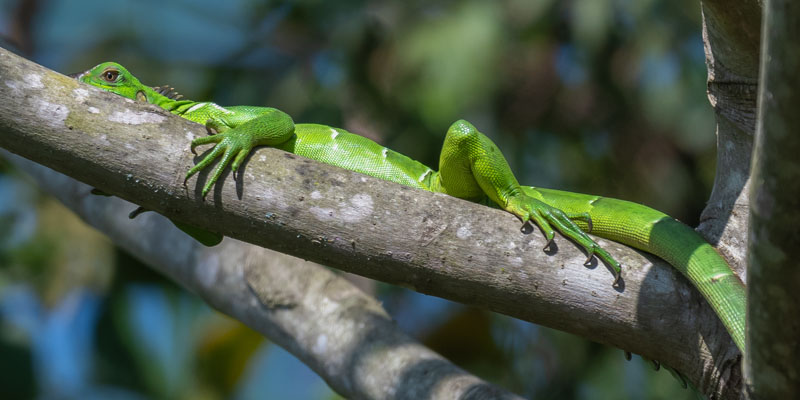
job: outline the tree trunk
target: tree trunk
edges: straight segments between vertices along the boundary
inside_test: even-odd
[[[800,269],[797,265],[797,257],[800,245],[800,165],[797,160],[800,153],[800,40],[800,3],[794,0],[767,0],[765,13],[764,50],[761,60],[762,69],[761,88],[759,95],[759,120],[754,154],[749,255],[748,315],[746,365],[746,378],[750,395],[757,399],[785,399],[800,398],[800,303],[797,297],[800,287]]]

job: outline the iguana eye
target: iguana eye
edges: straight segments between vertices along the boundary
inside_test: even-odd
[[[104,70],[102,77],[103,79],[109,82],[115,82],[119,75],[119,71],[114,69],[110,69],[105,71]]]

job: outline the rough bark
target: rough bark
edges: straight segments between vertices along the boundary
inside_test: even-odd
[[[800,62],[800,4],[793,0],[768,0],[765,8],[764,49],[761,60],[762,71],[759,98],[759,120],[754,154],[748,274],[750,278],[748,289],[748,318],[746,368],[748,390],[754,399],[779,399],[800,398],[800,322],[800,302],[796,299],[800,287],[800,270],[797,266],[796,257],[800,244],[800,169],[797,158],[800,153]]]
[[[717,127],[717,161],[715,182],[708,204],[702,215],[698,231],[717,248],[741,278],[746,281],[746,257],[749,201],[748,194],[752,145],[755,128],[758,85],[758,62],[760,37],[761,5],[759,0],[745,0],[734,2],[723,0],[702,0],[703,34],[708,72],[708,94],[709,100],[716,113]]]
[[[599,240],[625,267],[621,288],[611,287],[612,275],[605,267],[583,268],[584,255],[570,242],[560,238],[556,252],[543,254],[544,239],[538,234],[520,234],[518,220],[506,213],[443,195],[415,190],[266,148],[256,150],[236,183],[226,173],[205,202],[198,195],[205,175],[183,187],[183,173],[194,163],[188,150],[189,138],[205,134],[203,127],[148,106],[97,90],[0,50],[0,97],[8,100],[0,104],[0,146],[176,220],[347,271],[460,302],[481,306],[515,317],[570,332],[658,360],[679,370],[702,392],[712,397],[735,397],[740,391],[739,354],[720,322],[696,290],[667,263],[612,242]],[[282,305],[286,298],[279,290],[260,293],[261,304]]]

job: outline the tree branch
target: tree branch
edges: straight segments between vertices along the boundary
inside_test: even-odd
[[[520,234],[518,221],[509,214],[440,194],[416,190],[319,163],[269,148],[257,149],[236,184],[224,174],[207,201],[201,200],[199,191],[205,176],[183,188],[183,174],[193,163],[188,148],[189,138],[205,134],[203,127],[157,109],[97,90],[0,50],[0,96],[8,100],[0,104],[0,146],[176,220],[347,271],[553,327],[657,359],[681,371],[703,394],[734,396],[739,392],[739,354],[717,317],[695,289],[668,264],[610,241],[599,242],[625,265],[622,289],[611,287],[612,275],[605,267],[583,268],[584,255],[571,243],[561,238],[555,254],[543,254],[544,239],[538,234]],[[262,304],[282,304],[284,297],[280,291],[260,293]]]
[[[717,248],[740,277],[746,282],[746,257],[749,201],[748,197],[751,156],[756,117],[756,100],[758,89],[758,63],[760,36],[761,8],[759,0],[745,0],[733,2],[725,0],[702,0],[703,35],[708,73],[708,98],[716,113],[717,127],[717,160],[715,182],[708,204],[701,216],[698,231]]]

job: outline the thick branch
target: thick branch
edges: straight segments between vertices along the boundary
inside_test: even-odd
[[[748,215],[748,196],[750,161],[756,117],[756,101],[758,82],[758,63],[760,32],[761,8],[759,0],[745,0],[733,2],[726,0],[702,0],[703,34],[708,72],[708,94],[709,100],[716,113],[717,127],[717,160],[715,182],[708,204],[702,215],[698,231],[714,244],[743,280],[745,275]]]
[[[766,4],[761,89],[759,96],[760,113],[753,167],[753,178],[749,256],[747,363],[747,379],[754,399],[800,398],[800,318],[800,303],[797,299],[800,281],[796,258],[800,243],[798,228],[800,224],[800,170],[797,159],[800,149],[800,112],[800,42],[800,5],[794,0],[768,0]]]
[[[553,327],[657,359],[680,370],[705,394],[738,392],[738,352],[716,316],[689,283],[665,263],[612,242],[600,241],[625,265],[623,289],[611,288],[612,275],[605,267],[583,268],[584,255],[571,243],[561,238],[556,254],[543,254],[544,239],[538,234],[520,234],[518,220],[506,213],[443,195],[416,190],[322,164],[266,147],[255,152],[237,184],[226,174],[205,202],[198,193],[205,176],[183,188],[182,176],[193,163],[188,150],[189,138],[205,134],[202,127],[157,109],[88,87],[5,52],[0,52],[0,97],[10,100],[0,103],[0,146],[169,217],[283,252],[362,275],[452,300],[481,306],[519,318]],[[264,304],[282,304],[281,292],[262,293]]]

